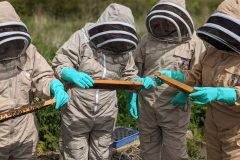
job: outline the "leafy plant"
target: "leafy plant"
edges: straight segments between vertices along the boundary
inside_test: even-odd
[[[53,107],[51,108],[47,108],[43,110],[37,112],[37,114],[39,125],[39,150],[43,152],[49,150],[53,151],[57,151],[59,149],[58,144],[59,144],[60,128],[60,122],[61,124],[60,117],[60,111],[56,111]]]

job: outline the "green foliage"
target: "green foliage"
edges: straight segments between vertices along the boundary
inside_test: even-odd
[[[37,114],[39,125],[39,140],[40,138],[39,145],[39,151],[42,152],[49,150],[54,151],[58,150],[59,139],[60,133],[60,122],[61,124],[60,117],[60,112],[55,110],[52,106],[51,108],[47,108],[43,110],[37,112]]]
[[[192,109],[191,113],[191,117],[189,126],[189,130],[191,131],[193,135],[192,139],[188,140],[187,144],[188,146],[188,154],[191,160],[203,160],[206,158],[201,154],[203,151],[203,149],[201,147],[205,144],[204,131],[204,122],[206,110],[206,106],[200,106],[192,105],[191,108]]]
[[[207,109],[206,106],[202,106],[198,105],[200,106],[196,105],[192,105],[191,110],[192,108],[191,121],[193,124],[198,124],[198,127],[203,128],[204,126],[204,122],[206,110]]]
[[[118,91],[118,105],[119,111],[118,115],[117,124],[119,126],[131,127],[132,128],[137,129],[137,125],[135,120],[133,120],[128,112],[128,108],[127,104],[128,100],[128,95],[126,91]]]
[[[47,15],[43,13],[36,12],[33,16],[29,17],[25,16],[22,18],[28,27],[30,33],[32,37],[33,41],[32,43],[36,46],[38,50],[47,60],[50,64],[56,52],[59,47],[76,31],[85,24],[83,20],[78,20],[74,18],[66,20],[67,24],[62,22],[66,21],[63,19],[56,19]]]
[[[77,17],[81,20],[83,16],[87,19],[97,18],[106,7],[108,5],[111,3],[117,3],[125,5],[129,7],[133,10],[135,15],[141,15],[147,12],[155,2],[154,0],[146,1],[148,0],[138,0],[134,1],[122,0],[107,0],[103,1],[97,0],[86,0],[88,1],[80,0],[57,0],[59,1],[53,0],[20,0],[22,1],[16,0],[10,0],[11,3],[15,6],[19,13],[23,14],[24,15],[31,15],[40,10],[50,15],[58,18],[59,17]],[[136,1],[137,3],[139,5],[136,5]]]
[[[190,139],[187,143],[188,148],[188,152],[189,158],[191,160],[206,160],[206,157],[203,156],[201,152],[201,148],[200,150],[199,145],[197,145],[195,141],[191,140]]]
[[[34,0],[9,0],[15,7],[20,15],[31,16],[37,12],[42,12],[47,14],[53,17],[59,18],[63,18],[68,19],[69,17],[73,17],[79,19],[86,19],[89,21],[95,21],[99,16],[104,9],[111,3],[119,3],[127,6],[131,8],[135,18],[139,18],[144,22],[146,15],[154,4],[158,2],[158,0],[136,0],[132,1],[126,0],[86,0],[88,1],[80,0]],[[217,6],[222,0],[210,0],[212,1],[206,0],[186,0],[187,8],[193,17],[196,23],[197,27],[205,21],[210,14],[214,11]]]

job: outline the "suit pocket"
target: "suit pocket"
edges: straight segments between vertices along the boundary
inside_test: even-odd
[[[174,69],[179,70],[189,70],[191,66],[192,52],[190,49],[191,48],[186,48],[186,45],[182,45],[184,46],[180,46],[180,48],[176,50],[175,51],[174,56],[176,59],[174,62]]]
[[[20,104],[28,104],[30,100],[30,96],[31,92],[32,84],[31,72],[29,71],[28,71],[23,70],[23,72],[22,70],[18,76],[17,84],[16,89],[18,92],[17,91],[18,99]]]

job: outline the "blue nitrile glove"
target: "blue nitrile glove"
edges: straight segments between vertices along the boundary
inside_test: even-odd
[[[176,96],[171,100],[171,103],[175,106],[182,106],[182,107],[186,105],[188,100],[188,94],[187,94],[183,92],[178,92]]]
[[[137,99],[137,94],[132,92],[129,92],[128,103],[129,114],[131,115],[134,120],[137,120],[138,118],[138,114]]]
[[[94,82],[94,80],[87,74],[83,72],[79,72],[74,69],[65,67],[65,68],[62,69],[61,74],[62,79],[67,80],[65,81],[71,82],[75,84],[81,88],[88,88],[93,86]]]
[[[50,91],[54,96],[55,101],[56,99],[56,103],[55,108],[58,109],[60,108],[69,101],[69,97],[67,93],[65,92],[63,84],[58,80],[56,79],[57,80],[52,80],[50,83]]]
[[[185,78],[183,72],[179,71],[171,70],[163,70],[158,72],[160,72],[160,73],[168,77],[176,80],[183,83],[184,81],[185,83]],[[155,75],[154,79],[157,85],[160,86],[164,83],[162,80],[161,80],[156,76]]]
[[[237,98],[237,94],[235,89],[233,88],[215,87],[194,87],[195,92],[190,94],[189,96],[193,101],[194,104],[203,105],[208,104],[212,102],[217,101],[228,104],[228,105],[232,105],[236,102]]]
[[[152,78],[148,76],[144,78],[134,78],[133,81],[139,82],[143,82],[143,89],[152,89],[154,86],[154,82]]]

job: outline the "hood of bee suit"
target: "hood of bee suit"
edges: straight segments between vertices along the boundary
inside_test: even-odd
[[[161,0],[155,5],[154,5],[150,11],[147,16],[146,22],[146,26],[149,33],[154,37],[160,40],[174,41],[181,42],[190,39],[194,31],[194,24],[192,19],[190,15],[186,9],[185,2],[185,0]]]
[[[134,18],[132,13],[130,9],[128,7],[118,4],[114,3],[109,5],[101,15],[97,22],[89,27],[88,28],[88,36],[90,41],[96,48],[104,50],[114,54],[119,54],[128,52],[132,50],[136,49],[138,41],[135,25]]]
[[[240,54],[240,0],[224,0],[218,7],[214,14],[211,15],[208,20],[203,26],[198,29],[197,34],[199,37],[215,47],[216,48],[220,50],[228,51],[233,52]]]
[[[19,57],[23,54],[24,54],[31,42],[31,38],[29,34],[26,26],[20,19],[12,5],[8,2],[6,1],[2,1],[4,2],[0,2],[0,53],[0,61],[7,60],[15,59]]]

